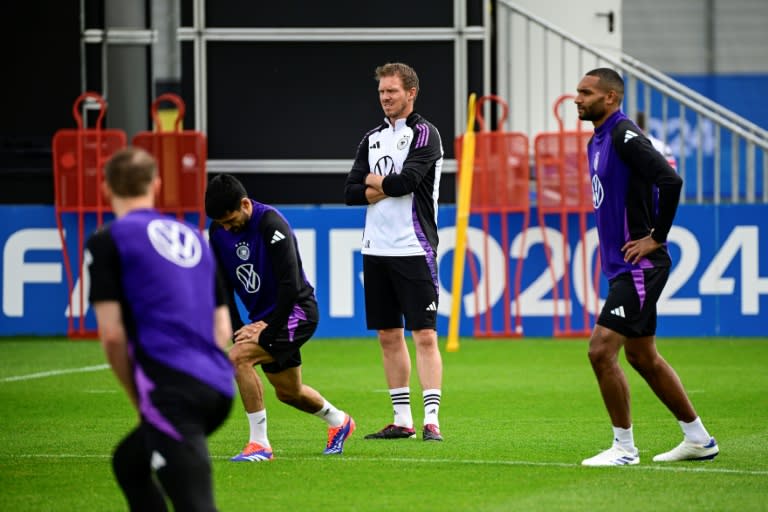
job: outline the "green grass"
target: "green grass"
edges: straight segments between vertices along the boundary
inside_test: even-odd
[[[578,462],[609,446],[611,430],[586,355],[586,341],[534,339],[522,341],[464,340],[459,353],[444,353],[445,373],[440,417],[445,443],[425,443],[420,440],[364,441],[362,437],[392,420],[377,341],[373,339],[314,340],[304,350],[304,380],[357,419],[358,431],[348,440],[342,457],[322,457],[326,428],[321,421],[277,402],[267,384],[270,439],[277,458],[271,463],[235,464],[227,461],[247,440],[247,422],[238,399],[227,422],[210,439],[217,499],[220,510],[371,511],[530,511],[767,510],[768,495],[768,339],[689,339],[659,340],[660,351],[679,373],[702,419],[719,442],[722,454],[713,462],[661,464],[651,462],[652,456],[677,444],[682,437],[677,423],[630,368],[635,437],[643,460],[639,466],[618,468],[581,468]],[[99,343],[32,338],[0,340],[0,510],[21,511],[125,510],[125,503],[111,475],[110,452],[135,421],[128,402],[109,369],[82,371],[11,381],[12,377],[105,364]],[[412,405],[418,427],[423,411],[418,399]],[[421,396],[417,380],[413,379],[412,397]]]

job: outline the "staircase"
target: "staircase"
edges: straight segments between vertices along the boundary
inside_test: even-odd
[[[498,0],[496,16],[498,95],[509,100],[511,111],[509,131],[524,131],[532,138],[554,126],[552,105],[561,94],[574,92],[576,85],[586,71],[599,67],[611,67],[622,73],[625,80],[625,95],[623,109],[632,119],[642,110],[648,120],[647,129],[670,146],[678,161],[678,171],[685,181],[681,201],[689,203],[739,204],[768,203],[768,131],[717,104],[649,66],[625,54],[615,55],[596,49],[508,0]],[[559,113],[574,126],[577,121],[575,107]]]

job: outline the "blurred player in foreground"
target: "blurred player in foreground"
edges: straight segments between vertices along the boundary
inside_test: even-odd
[[[91,283],[89,297],[97,319],[99,336],[110,365],[138,413],[140,423],[118,445],[113,456],[113,471],[132,511],[166,511],[166,495],[176,511],[215,511],[210,458],[206,438],[223,423],[230,411],[234,393],[233,369],[223,349],[232,333],[223,284],[217,278],[215,260],[206,242],[195,227],[168,217],[153,209],[155,195],[161,186],[153,156],[138,148],[128,148],[115,153],[106,164],[104,191],[117,218],[93,234],[88,241],[86,257]]]

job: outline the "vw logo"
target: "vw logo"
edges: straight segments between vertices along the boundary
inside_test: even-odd
[[[390,174],[394,171],[394,162],[392,158],[388,156],[384,156],[378,160],[374,166],[373,171],[374,174],[382,176],[386,176]]]
[[[147,226],[147,235],[156,252],[169,261],[179,266],[187,268],[196,266],[202,258],[202,245],[194,230],[186,225],[171,219],[154,219]]]
[[[604,198],[604,191],[602,185],[599,178],[596,173],[592,178],[592,190],[593,206],[596,210],[599,208]]]
[[[252,264],[249,263],[238,266],[236,270],[236,274],[239,281],[242,285],[246,292],[252,294],[258,292],[260,288],[260,278],[258,274],[254,269]]]

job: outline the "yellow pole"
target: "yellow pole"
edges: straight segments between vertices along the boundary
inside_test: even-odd
[[[449,329],[446,350],[450,352],[457,352],[459,348],[459,329],[466,247],[473,174],[475,147],[474,121],[476,96],[474,92],[469,96],[467,124],[462,143],[462,156],[460,164],[460,174],[455,226],[456,236],[453,265],[451,315],[449,321]]]

